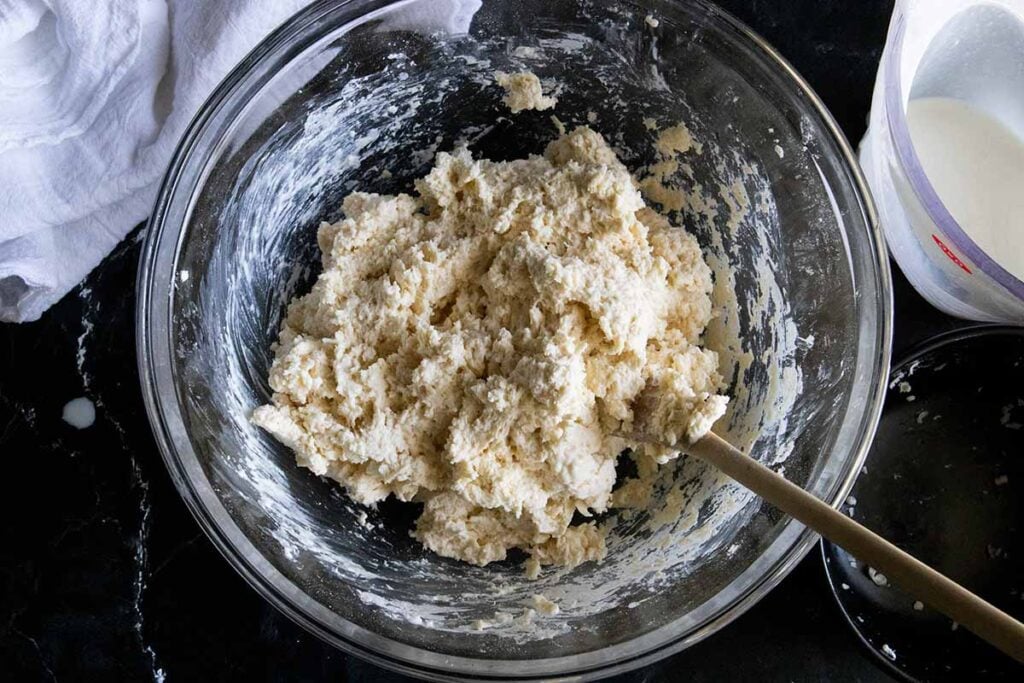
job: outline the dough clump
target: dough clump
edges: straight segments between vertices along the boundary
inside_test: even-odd
[[[527,71],[510,74],[496,70],[494,75],[496,83],[506,91],[503,101],[513,114],[526,110],[546,110],[555,107],[557,103],[557,98],[544,95],[539,79],[534,73]]]
[[[293,301],[282,326],[269,379],[273,403],[257,408],[251,419],[295,452],[300,465],[340,483],[354,500],[369,506],[389,497],[425,503],[413,535],[435,553],[479,565],[503,559],[512,547],[528,552],[527,574],[536,575],[544,564],[571,566],[605,556],[604,531],[593,521],[573,524],[574,513],[588,518],[613,506],[617,457],[630,447],[642,474],[678,456],[675,450],[633,444],[615,435],[630,432],[633,400],[649,385],[661,393],[666,437],[699,439],[725,411],[716,354],[697,345],[711,314],[711,275],[694,238],[645,206],[634,179],[599,133],[582,126],[550,143],[543,155],[503,163],[473,158],[465,147],[437,155],[434,168],[415,184],[416,196],[352,193],[343,201],[344,219],[318,229],[324,270],[310,293]],[[632,479],[620,505],[642,500],[650,479]]]

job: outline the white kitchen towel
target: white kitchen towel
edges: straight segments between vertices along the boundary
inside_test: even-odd
[[[309,0],[0,0],[0,321],[32,321],[80,281],[151,210],[159,180],[183,130],[211,91],[246,53]]]
[[[311,0],[0,0],[0,321],[32,321],[79,282],[151,211],[160,178],[185,127],[217,84],[262,39]],[[466,33],[481,0],[424,0],[393,7],[381,21],[381,29]]]

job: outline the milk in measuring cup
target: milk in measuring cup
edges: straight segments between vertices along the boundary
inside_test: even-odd
[[[1024,0],[897,0],[875,87],[868,129],[860,146],[860,160],[878,210],[880,223],[891,253],[912,285],[935,307],[966,319],[1024,324]]]
[[[1017,278],[1024,280],[1024,142],[994,117],[962,100],[942,97],[928,97],[910,100],[906,114],[914,149],[931,185],[960,227],[993,259]]]

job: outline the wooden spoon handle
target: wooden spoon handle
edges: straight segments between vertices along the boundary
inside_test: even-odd
[[[743,453],[713,433],[686,448],[687,452],[708,462],[738,482],[884,575],[910,594],[944,614],[1018,661],[1024,662],[1024,624],[959,585],[773,471]]]

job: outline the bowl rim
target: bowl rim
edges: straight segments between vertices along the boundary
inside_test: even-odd
[[[382,636],[349,622],[309,597],[267,561],[231,519],[196,462],[190,466],[179,457],[179,448],[194,455],[174,389],[170,340],[175,268],[159,268],[175,263],[188,216],[168,235],[166,217],[202,134],[246,78],[268,58],[286,62],[309,44],[296,46],[293,40],[318,20],[336,12],[345,26],[380,11],[415,0],[318,0],[292,16],[256,46],[213,91],[183,133],[163,179],[149,222],[136,281],[136,348],[142,394],[156,443],[177,491],[203,531],[229,563],[265,600],[306,630],[335,647],[389,669],[435,680],[560,679],[587,680],[632,670],[681,651],[723,628],[759,601],[805,557],[820,537],[790,518],[779,535],[747,572],[779,545],[787,546],[768,569],[734,598],[716,607],[702,623],[680,634],[680,619],[630,640],[575,655],[533,660],[487,659],[442,654]],[[819,97],[789,63],[759,35],[730,14],[706,0],[687,1],[753,49],[800,93],[838,150],[859,201],[877,289],[874,359],[864,361],[873,364],[878,379],[868,391],[845,475],[837,478],[829,504],[836,508],[848,494],[865,459],[879,421],[888,379],[892,337],[892,286],[887,252],[872,198],[850,145]],[[683,6],[682,0],[658,0],[665,5]],[[342,621],[341,634],[325,620]],[[195,176],[191,192],[202,184],[202,177]],[[158,273],[168,277],[157,283]]]

